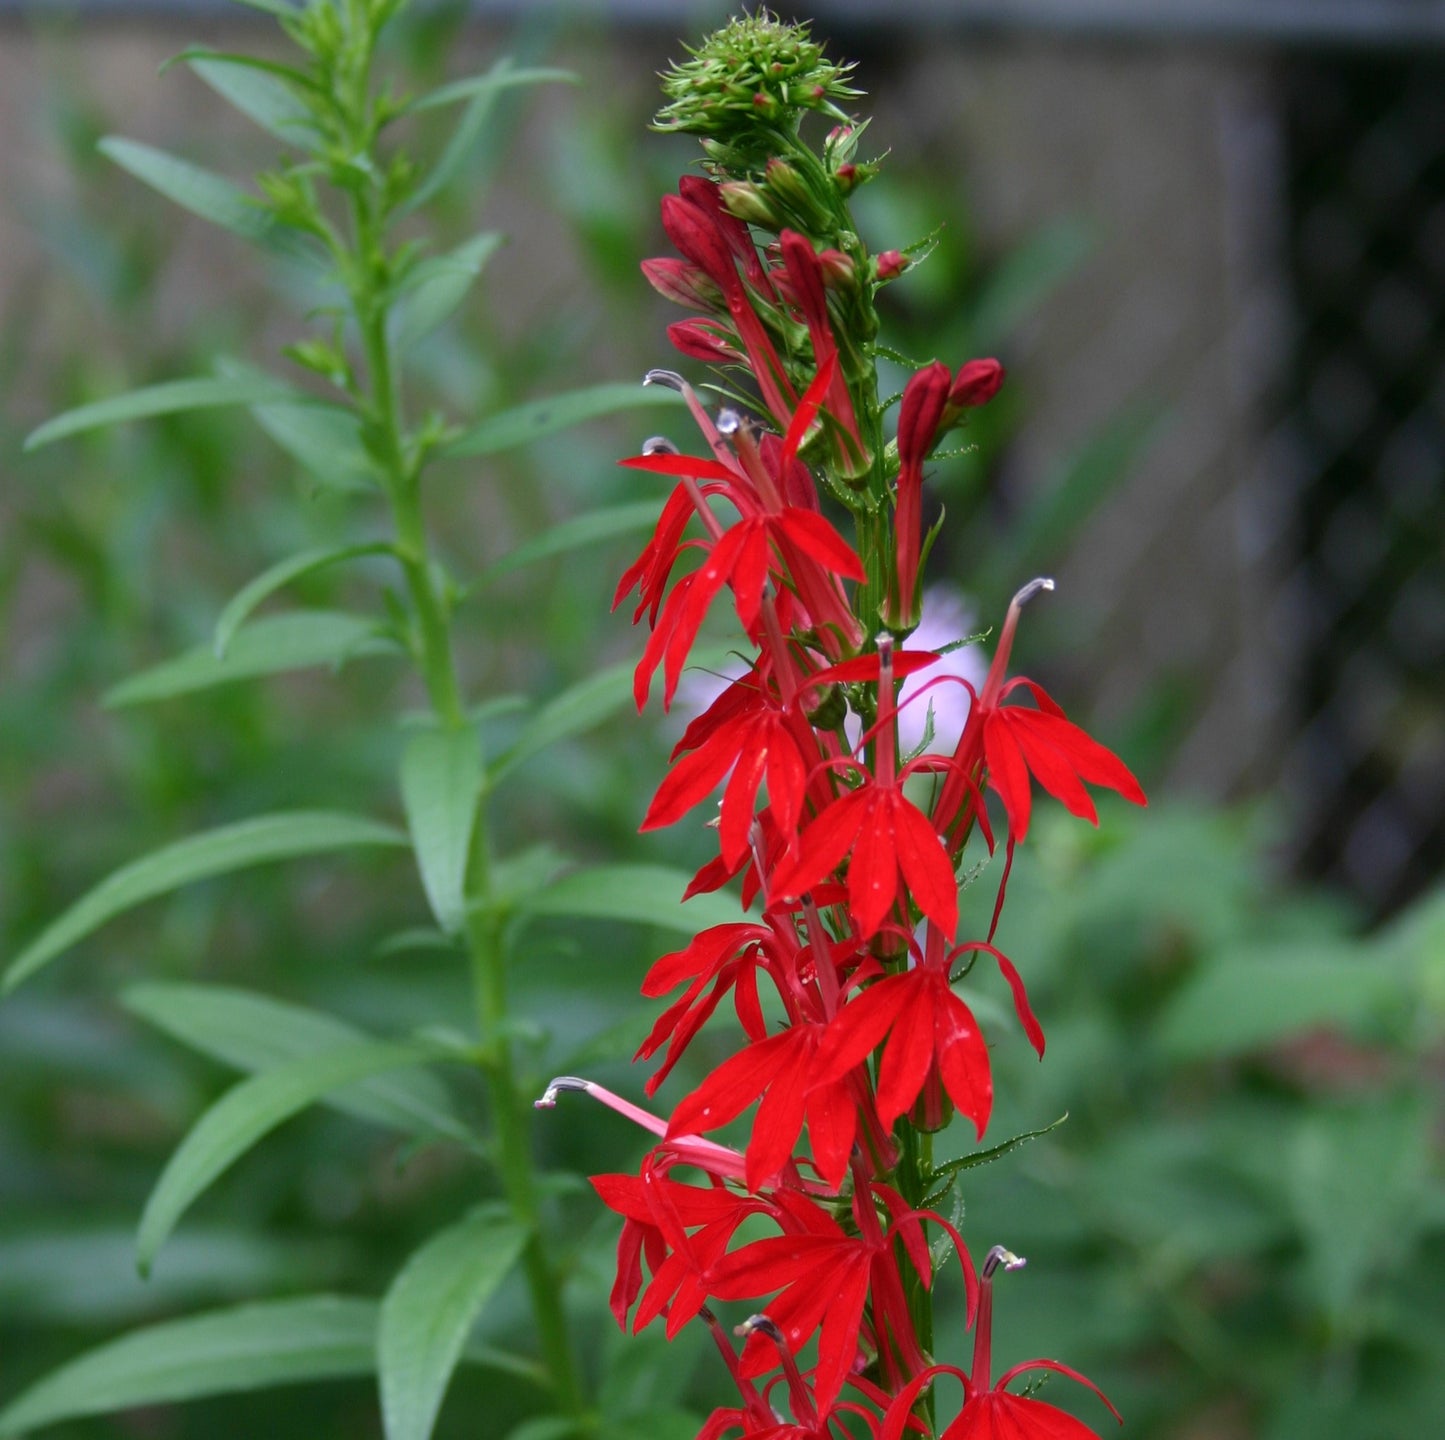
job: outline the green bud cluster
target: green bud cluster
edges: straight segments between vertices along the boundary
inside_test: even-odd
[[[804,114],[816,111],[843,122],[848,118],[837,102],[855,99],[862,93],[847,85],[853,66],[830,61],[805,24],[784,24],[766,11],[732,20],[689,53],[691,59],[675,64],[662,78],[662,89],[670,101],[655,117],[654,128],[663,131],[683,131],[704,136],[726,145],[741,143],[747,150],[760,122],[773,129],[795,132]]]

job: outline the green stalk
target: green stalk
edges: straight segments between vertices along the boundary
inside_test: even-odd
[[[468,721],[456,670],[449,606],[434,569],[421,501],[421,461],[410,454],[387,324],[387,292],[392,264],[384,242],[384,223],[370,190],[358,190],[352,194],[353,253],[350,259],[351,300],[360,333],[366,369],[365,384],[358,383],[353,396],[371,436],[391,510],[397,550],[416,623],[415,660],[437,722],[446,729],[462,729]],[[519,1092],[508,1033],[505,965],[497,900],[492,888],[485,797],[481,798],[475,815],[467,895],[471,914],[466,934],[477,1018],[496,1134],[496,1162],[513,1215],[529,1236],[523,1259],[539,1341],[560,1408],[583,1430],[591,1427],[562,1306],[561,1280],[546,1251],[541,1234],[541,1209],[526,1118],[528,1111]],[[365,113],[367,86],[356,87],[354,128],[368,149],[374,135]]]

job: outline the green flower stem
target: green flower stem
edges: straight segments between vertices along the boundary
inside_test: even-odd
[[[432,560],[421,497],[421,458],[410,455],[387,325],[391,261],[385,247],[383,222],[370,189],[353,192],[352,210],[354,251],[348,266],[352,304],[361,336],[367,375],[354,394],[390,502],[396,543],[415,620],[414,657],[438,723],[457,730],[469,723],[456,671],[449,605]],[[523,1098],[519,1092],[507,1030],[506,977],[498,901],[492,890],[484,796],[475,815],[467,897],[472,907],[466,938],[495,1130],[497,1167],[514,1216],[529,1234],[523,1261],[542,1352],[560,1409],[586,1429],[587,1412],[562,1305],[561,1284],[541,1237],[541,1209]]]

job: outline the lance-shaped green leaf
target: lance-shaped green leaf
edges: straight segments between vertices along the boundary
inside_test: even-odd
[[[331,1015],[247,991],[214,985],[145,982],[127,987],[121,998],[126,1009],[197,1051],[242,1071],[261,1072],[314,1053],[375,1039],[363,1031]],[[473,1145],[476,1137],[457,1112],[446,1088],[434,1074],[420,1070],[378,1075],[323,1096],[322,1103],[339,1111],[411,1134],[442,1135]]]
[[[49,420],[32,432],[24,443],[27,452],[78,433],[115,424],[198,409],[260,404],[295,398],[297,392],[270,377],[258,373],[244,376],[198,377],[160,383],[77,407]]]
[[[295,400],[253,405],[252,413],[262,431],[306,469],[326,489],[365,493],[378,487],[374,470],[360,439],[360,425],[353,412],[332,404]]]
[[[453,91],[451,99],[466,100],[466,109],[432,171],[401,208],[407,213],[423,208],[476,161],[479,148],[496,137],[501,128],[493,123],[493,117],[503,93],[521,84],[535,83],[525,78],[515,83],[509,77],[534,75],[543,80],[555,77],[551,72],[515,68],[509,58],[502,57],[488,74],[472,82],[460,81],[413,102],[411,109],[432,108],[451,100],[434,98],[449,89]],[[467,94],[453,87],[471,85]],[[563,78],[572,78],[565,72],[555,72]]]
[[[227,603],[216,623],[213,639],[213,652],[218,660],[223,660],[238,629],[261,603],[293,580],[343,561],[369,556],[394,553],[394,548],[387,542],[373,542],[348,546],[307,549],[280,561],[249,582]]]
[[[447,452],[463,457],[496,453],[521,446],[589,420],[644,407],[678,407],[683,403],[679,394],[663,387],[616,383],[585,388],[526,403],[491,416],[452,442]]]
[[[638,864],[593,867],[571,872],[519,898],[517,908],[526,914],[623,921],[654,925],[689,935],[714,925],[737,922],[745,918],[735,898],[722,893],[698,894],[684,904],[681,897],[692,877],[683,871],[663,866]]]
[[[270,240],[276,228],[274,219],[258,200],[226,178],[154,147],[113,135],[98,142],[100,151],[125,170],[183,208],[246,239],[259,242]]]
[[[653,501],[642,501],[590,512],[563,521],[514,549],[486,570],[478,583],[486,584],[533,563],[601,543],[620,536],[646,531],[655,527],[658,519],[658,504]]]
[[[421,111],[476,99],[480,96],[494,96],[505,89],[555,82],[579,84],[581,78],[569,70],[547,67],[513,68],[508,60],[502,59],[486,74],[462,78],[445,84],[411,101],[405,108],[409,112]]]
[[[108,708],[158,701],[227,684],[317,666],[340,667],[345,661],[362,656],[397,652],[397,642],[381,632],[373,620],[340,612],[309,610],[258,618],[235,634],[223,656],[218,656],[213,643],[203,644],[120,682],[105,694],[103,702]]]
[[[403,756],[400,776],[403,801],[423,884],[433,913],[444,930],[457,934],[465,922],[466,870],[484,777],[479,739],[473,729],[466,727],[454,730],[422,730],[410,736]]]
[[[943,1164],[933,1169],[929,1178],[930,1184],[942,1183],[925,1198],[923,1208],[935,1208],[950,1193],[963,1171],[994,1162],[1033,1140],[1048,1134],[1063,1124],[1069,1118],[1067,1112],[1047,1126],[1017,1134],[993,1146]]]
[[[116,916],[144,902],[200,880],[280,860],[365,846],[407,846],[407,837],[394,828],[359,816],[325,811],[293,811],[255,817],[186,838],[136,859],[104,879],[51,923],[14,961],[0,983],[0,994],[7,993],[60,954]]]
[[[443,324],[461,304],[488,261],[502,243],[502,236],[494,232],[480,235],[444,255],[420,261],[408,276],[393,313],[395,344],[402,349],[409,348]]]
[[[451,1054],[447,1048],[434,1044],[381,1042],[366,1040],[303,1056],[245,1079],[227,1092],[200,1117],[170,1159],[145,1205],[137,1236],[137,1263],[143,1274],[148,1271],[161,1245],[189,1206],[219,1176],[273,1129],[335,1090],[384,1072],[419,1065]]]
[[[247,56],[210,51],[192,51],[182,57],[190,68],[214,91],[257,124],[284,143],[315,151],[317,139],[313,116],[295,88],[297,82],[305,82],[305,76],[286,67]]]
[[[493,765],[489,783],[499,779],[521,763],[562,739],[585,732],[617,712],[632,701],[632,662],[624,662],[604,669],[562,692],[539,711],[528,723],[521,736]]]
[[[469,1333],[485,1305],[520,1256],[528,1235],[501,1207],[479,1207],[461,1221],[435,1235],[410,1257],[391,1285],[382,1304],[377,1341],[383,1424],[387,1440],[429,1440],[448,1384]]]
[[[229,1308],[152,1325],[115,1339],[65,1364],[30,1387],[0,1413],[0,1437],[9,1440],[58,1421],[134,1408],[315,1380],[369,1374],[373,1369],[378,1306],[373,1301],[329,1296],[311,1296]]]

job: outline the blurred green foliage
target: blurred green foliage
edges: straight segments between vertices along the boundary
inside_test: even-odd
[[[1111,807],[1098,834],[1043,824],[1017,867],[1001,942],[1027,976],[1050,1043],[1038,1067],[998,1003],[977,1008],[997,1051],[997,1139],[1070,1115],[1057,1131],[966,1177],[965,1233],[979,1253],[998,1240],[1032,1261],[999,1289],[997,1361],[1056,1354],[1100,1380],[1141,1440],[1415,1440],[1445,1414],[1445,1194],[1440,1171],[1445,904],[1437,895],[1368,937],[1345,905],[1273,882],[1268,826],[1253,812],[1211,813],[1164,801],[1139,817]],[[277,309],[251,277],[242,304],[188,300],[184,325],[155,325],[180,239],[163,207],[127,204],[133,183],[94,156],[107,128],[73,71],[51,90],[46,141],[75,177],[70,192],[32,208],[52,264],[11,310],[0,338],[0,469],[0,937],[8,960],[82,890],[129,857],[240,814],[324,804],[395,818],[393,711],[415,701],[395,671],[374,667],[214,690],[135,710],[99,713],[98,695],[139,666],[204,641],[229,595],[279,555],[346,537],[342,498],[311,485],[286,453],[231,411],[166,417],[18,460],[22,433],[45,416],[99,396],[203,369],[217,350],[266,359]],[[470,1005],[453,955],[381,940],[424,923],[422,898],[405,866],[381,856],[258,870],[199,885],[112,924],[62,967],[0,1004],[0,1404],[73,1355],[133,1326],[245,1300],[330,1291],[375,1298],[418,1244],[489,1191],[484,1168],[460,1147],[405,1145],[354,1115],[315,1109],[272,1135],[203,1200],[143,1282],[134,1269],[134,1225],[157,1174],[188,1124],[235,1076],[138,1020],[158,1007],[139,981],[229,984],[386,1031],[453,1023]],[[527,138],[529,164],[506,169],[495,147],[440,204],[456,238],[471,234],[489,180],[531,219],[547,214],[573,269],[493,308],[485,293],[415,352],[418,370],[479,413],[540,392],[633,377],[660,360],[663,317],[637,278],[636,261],[656,248],[655,199],[673,180],[667,143],[640,138],[651,96],[629,114],[592,92],[567,98],[566,120]],[[574,1250],[566,1258],[589,1369],[612,1413],[650,1414],[648,1437],[689,1436],[722,1385],[695,1336],[621,1338],[604,1312],[615,1228],[574,1177],[633,1164],[641,1140],[617,1118],[563,1105],[535,1133]],[[960,216],[938,216],[938,186],[895,157],[860,209],[881,243],[906,243],[951,218],[931,261],[903,287],[899,350],[915,359],[993,351],[1076,260],[1088,238],[1066,221],[985,267]],[[630,1095],[641,1088],[625,1061],[653,1018],[635,991],[645,964],[675,939],[629,925],[538,919],[527,930],[514,978],[531,1072],[585,1070]],[[475,694],[553,694],[635,643],[605,607],[626,539],[475,585],[457,621]],[[612,423],[484,464],[450,461],[435,524],[456,575],[471,579],[557,519],[652,493],[610,464],[636,442],[635,425]],[[974,427],[975,449],[939,475],[968,539],[950,561],[988,616],[1021,576],[1048,564],[1146,440],[1157,414],[1120,416],[1060,477],[1037,514],[1002,520],[988,502],[991,465],[1028,410],[1027,379]],[[666,736],[621,720],[528,764],[500,820],[509,849],[548,840],[607,861],[704,859],[700,838],[638,839],[639,778],[660,776]],[[57,1436],[378,1435],[373,1381],[359,1378],[65,1424]],[[485,1353],[527,1331],[525,1294],[513,1278],[490,1304],[436,1433],[502,1435],[535,1409],[534,1379]],[[464,36],[459,6],[428,9],[400,38],[418,88],[441,79]],[[515,38],[514,54],[596,50],[601,33],[557,34],[549,17]],[[357,575],[323,569],[296,582],[309,606],[342,607],[357,594]],[[474,1075],[449,1068],[448,1102],[470,1117],[484,1108]],[[961,1320],[940,1323],[940,1358],[963,1361]],[[668,1090],[679,1096],[709,1057],[702,1044]],[[497,714],[497,748],[524,733],[520,714]],[[936,295],[961,296],[945,334],[933,325]]]

